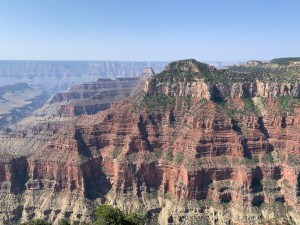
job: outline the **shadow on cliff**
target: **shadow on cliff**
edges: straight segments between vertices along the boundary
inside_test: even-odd
[[[79,154],[89,158],[93,157],[92,156],[92,155],[90,151],[90,149],[85,142],[82,136],[82,131],[81,133],[80,129],[76,129],[75,134],[75,138],[77,142],[78,146],[78,150]]]
[[[86,143],[83,137],[82,131],[80,129],[76,129],[75,134],[75,138],[77,142],[78,146],[78,153],[83,156],[89,159],[81,165],[82,174],[83,172],[84,186],[84,194],[86,198],[91,199],[95,199],[100,197],[104,197],[110,190],[112,186],[106,176],[102,170],[102,157],[98,158],[93,158],[91,151],[89,147]]]
[[[299,197],[300,195],[300,172],[297,177],[297,197]]]
[[[28,162],[26,158],[24,157],[20,157],[22,158],[14,158],[10,161],[11,183],[11,192],[15,194],[19,194],[23,192],[24,191],[26,187],[25,186],[26,182],[29,180],[28,169]]]
[[[144,116],[140,116],[139,118],[138,127],[140,134],[142,140],[145,141],[145,142],[149,151],[150,149],[151,151],[152,147],[148,138],[148,134],[146,126],[146,122],[143,117]]]
[[[259,129],[264,135],[267,139],[268,138],[270,137],[269,134],[269,133],[264,124],[263,118],[262,117],[258,117],[258,121]]]
[[[84,193],[85,197],[92,200],[94,199],[103,197],[111,190],[112,186],[109,180],[102,170],[102,158],[94,158],[86,162],[81,165],[81,169],[83,174],[84,184]]]
[[[263,184],[261,182],[263,178],[263,174],[261,169],[258,165],[255,169],[252,169],[252,176],[251,181],[250,188],[254,194],[255,193],[262,192],[263,190]]]
[[[258,117],[258,121],[259,129],[263,134],[266,139],[268,140],[270,137],[268,130],[266,128],[262,117]],[[269,144],[267,152],[271,152],[274,151],[274,146],[268,141]]]

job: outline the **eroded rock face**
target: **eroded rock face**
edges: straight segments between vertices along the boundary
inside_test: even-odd
[[[258,81],[209,84],[205,78],[198,75],[203,73],[217,72],[214,68],[196,65],[191,61],[181,61],[179,70],[199,73],[196,77],[176,79],[178,89],[172,93],[172,77],[159,74],[148,79],[143,92],[114,105],[109,110],[93,115],[83,115],[73,120],[62,128],[55,127],[52,138],[48,139],[29,155],[16,158],[7,158],[0,163],[1,203],[2,210],[0,216],[3,223],[15,223],[33,218],[42,217],[51,221],[63,217],[87,222],[94,206],[103,202],[121,207],[126,211],[144,211],[153,224],[254,224],[272,222],[276,224],[288,223],[299,224],[300,178],[300,153],[299,149],[300,109],[296,99],[285,93],[275,94],[274,89],[270,89],[271,84],[264,85]],[[217,88],[219,95],[212,88]],[[48,132],[53,129],[49,125]],[[46,127],[40,131],[45,132]]]
[[[171,96],[190,96],[194,98],[212,100],[218,98],[223,100],[230,97],[233,98],[239,98],[261,96],[265,98],[276,98],[282,96],[289,95],[296,98],[300,98],[300,83],[296,82],[292,84],[291,83],[265,82],[257,80],[251,82],[231,83],[213,84],[209,84],[203,79],[199,78],[195,78],[192,80],[188,80],[186,79],[172,82],[170,81],[165,82],[161,82],[154,77],[146,81],[144,91],[154,94],[161,93]]]

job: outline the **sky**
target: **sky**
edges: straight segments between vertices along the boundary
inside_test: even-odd
[[[106,60],[135,61],[169,61],[190,58],[205,61],[242,61],[255,59],[264,60],[281,57],[294,56],[300,56],[300,1],[295,0],[138,0],[0,0],[0,60],[7,60],[15,59],[20,60]]]

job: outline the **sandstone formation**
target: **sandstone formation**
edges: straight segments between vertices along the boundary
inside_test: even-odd
[[[65,217],[75,221],[89,221],[93,207],[104,202],[121,207],[126,211],[144,211],[151,224],[300,224],[300,166],[299,135],[300,123],[299,81],[295,80],[298,71],[292,70],[292,79],[285,79],[274,73],[262,75],[258,73],[229,70],[218,70],[213,67],[190,59],[172,63],[161,73],[154,75],[145,82],[144,91],[111,106],[108,110],[92,115],[75,116],[62,126],[47,124],[24,134],[24,139],[44,134],[45,139],[28,153],[11,155],[3,153],[0,165],[0,218],[3,224],[12,224],[35,218],[43,218],[52,221]],[[68,94],[57,97],[56,101],[74,100],[74,95]],[[5,136],[23,137],[19,135],[6,131]]]

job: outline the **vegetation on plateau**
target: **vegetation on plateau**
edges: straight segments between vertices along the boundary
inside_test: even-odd
[[[270,61],[273,63],[275,63],[281,65],[289,65],[293,62],[298,62],[300,61],[300,57],[289,57],[285,58],[276,58]]]
[[[294,62],[300,62],[300,58],[282,58],[278,59],[275,59],[269,62],[262,62],[256,61],[255,66],[247,66],[243,65],[233,66],[227,69],[217,69],[211,66],[197,61],[192,59],[177,61],[171,63],[166,67],[167,68],[155,77],[160,82],[173,82],[186,80],[188,81],[192,81],[196,78],[204,79],[205,82],[209,84],[231,83],[238,82],[252,82],[257,79],[263,82],[295,82],[300,80],[300,66],[295,66],[291,67],[290,64]]]
[[[264,82],[277,82],[279,83],[284,82],[288,82],[293,83],[300,80],[300,64],[294,65],[292,63],[300,63],[300,57],[296,57],[294,58],[280,58],[274,59],[268,62],[251,61],[254,63],[251,65],[247,64],[237,65],[228,68],[228,72],[241,74],[243,77],[246,74],[252,74],[254,78]]]
[[[163,71],[155,77],[161,82],[173,82],[181,80],[193,81],[196,78],[204,79],[205,83],[212,84],[224,83],[237,82],[252,81],[259,75],[252,73],[242,73],[234,72],[223,69],[219,70],[211,66],[197,61],[193,59],[183,60],[170,63],[168,67]]]

